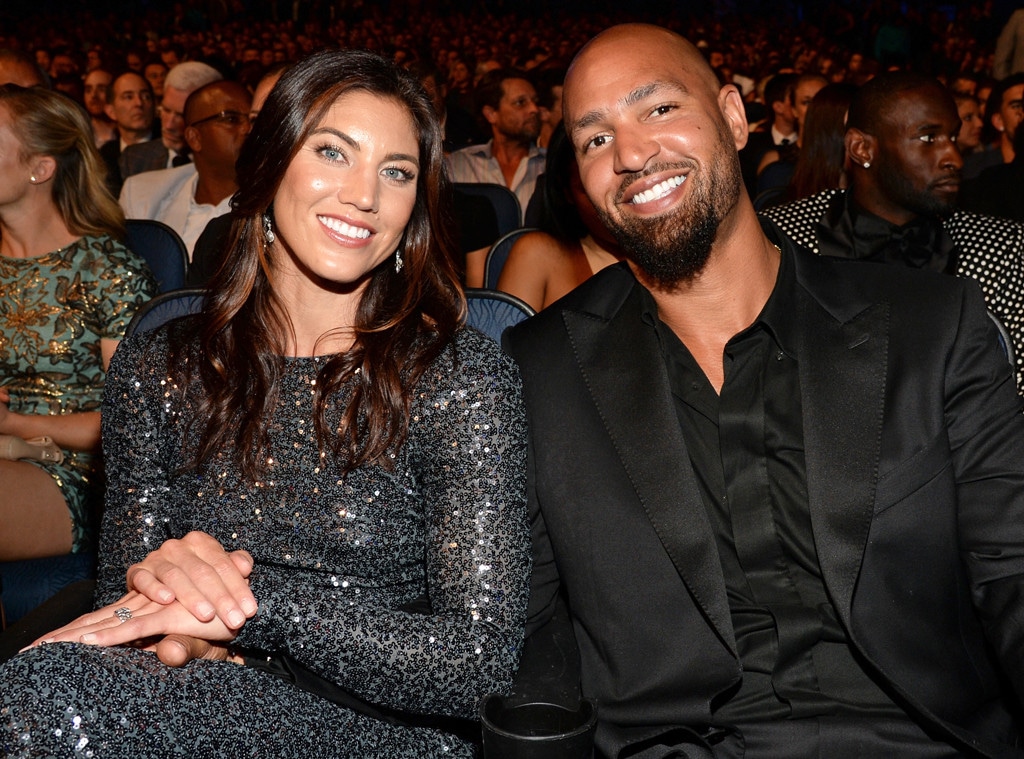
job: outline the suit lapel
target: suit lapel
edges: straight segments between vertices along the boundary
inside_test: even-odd
[[[640,314],[638,285],[632,289],[625,303],[609,318],[572,311],[563,311],[563,318],[587,386],[639,500],[683,582],[726,647],[736,656],[735,641],[727,602],[725,584],[717,549],[675,414],[667,377],[654,330],[637,330]]]
[[[872,518],[879,457],[887,362],[889,309],[887,303],[848,305],[857,297],[845,292],[846,305],[832,307],[823,299],[805,270],[799,280],[810,291],[798,286],[797,317],[801,326],[800,374],[808,497],[814,537],[824,581],[842,621],[849,627],[851,605]],[[835,283],[825,292],[836,293]]]

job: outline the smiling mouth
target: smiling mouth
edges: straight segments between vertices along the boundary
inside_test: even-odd
[[[686,181],[686,175],[678,175],[665,180],[651,188],[635,195],[631,198],[629,202],[634,205],[641,204],[653,201],[663,197]]]
[[[365,239],[369,237],[371,233],[369,229],[350,225],[340,220],[333,218],[318,215],[317,217],[320,222],[333,231],[344,236],[357,239]]]

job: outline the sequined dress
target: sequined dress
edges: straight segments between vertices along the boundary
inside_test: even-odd
[[[109,236],[83,237],[63,248],[38,257],[24,259],[0,257],[0,383],[11,393],[10,411],[26,414],[62,414],[99,410],[104,378],[100,339],[120,340],[137,308],[156,293],[156,284],[144,261]],[[66,451],[63,465],[40,465],[55,479],[71,509],[74,551],[92,547],[95,527],[90,518],[98,509],[103,484],[97,478],[98,458],[90,453]]]
[[[421,379],[415,393],[407,442],[393,453],[394,469],[366,465],[342,479],[336,462],[319,454],[312,431],[312,389],[320,359],[288,359],[270,429],[271,450],[265,475],[257,482],[245,481],[231,467],[213,467],[201,473],[179,471],[183,453],[196,444],[189,388],[175,385],[168,372],[168,340],[196,331],[190,319],[122,343],[110,371],[103,421],[109,480],[97,604],[113,602],[123,594],[125,568],[170,536],[196,529],[215,535],[228,549],[245,547],[256,559],[250,585],[261,607],[234,645],[285,654],[366,702],[403,712],[473,718],[482,694],[508,689],[522,643],[530,564],[525,495],[526,434],[517,369],[493,341],[470,329],[462,330]],[[187,757],[421,757],[473,755],[471,745],[439,729],[389,724],[336,705],[261,670],[223,662],[195,661],[181,669],[164,668],[152,655],[128,648],[92,648],[77,644],[52,644],[19,655],[0,667],[0,754],[15,756]],[[412,613],[398,608],[426,595],[430,613]],[[194,344],[174,360],[191,360]]]

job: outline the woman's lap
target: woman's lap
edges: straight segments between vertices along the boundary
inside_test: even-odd
[[[457,739],[433,730],[396,727],[339,707],[262,671],[224,662],[195,661],[180,669],[166,668],[151,654],[128,648],[107,649],[73,644],[54,644],[27,651],[0,667],[0,755],[13,757],[76,756],[188,757],[194,759],[205,757],[399,757],[472,756],[472,750]]]

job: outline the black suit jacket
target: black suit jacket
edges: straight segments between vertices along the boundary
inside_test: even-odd
[[[155,138],[151,140],[126,147],[121,153],[119,163],[122,178],[124,179],[142,172],[168,168],[168,149],[160,138]]]
[[[1024,677],[1024,422],[1009,369],[977,288],[964,280],[871,264],[824,259],[784,242],[796,258],[800,375],[809,507],[823,578],[843,625],[870,670],[927,730],[961,748],[990,756],[1018,754],[1002,743],[1009,720],[1001,673],[1019,688]],[[560,301],[508,333],[506,342],[522,369],[531,438],[529,489],[535,553],[531,621],[536,626],[549,615],[560,588],[566,595],[579,650],[581,692],[599,702],[598,749],[609,757],[647,741],[668,746],[696,742],[715,725],[711,701],[742,677],[719,556],[673,407],[666,372],[653,330],[641,325],[639,287],[625,264],[606,269]]]

